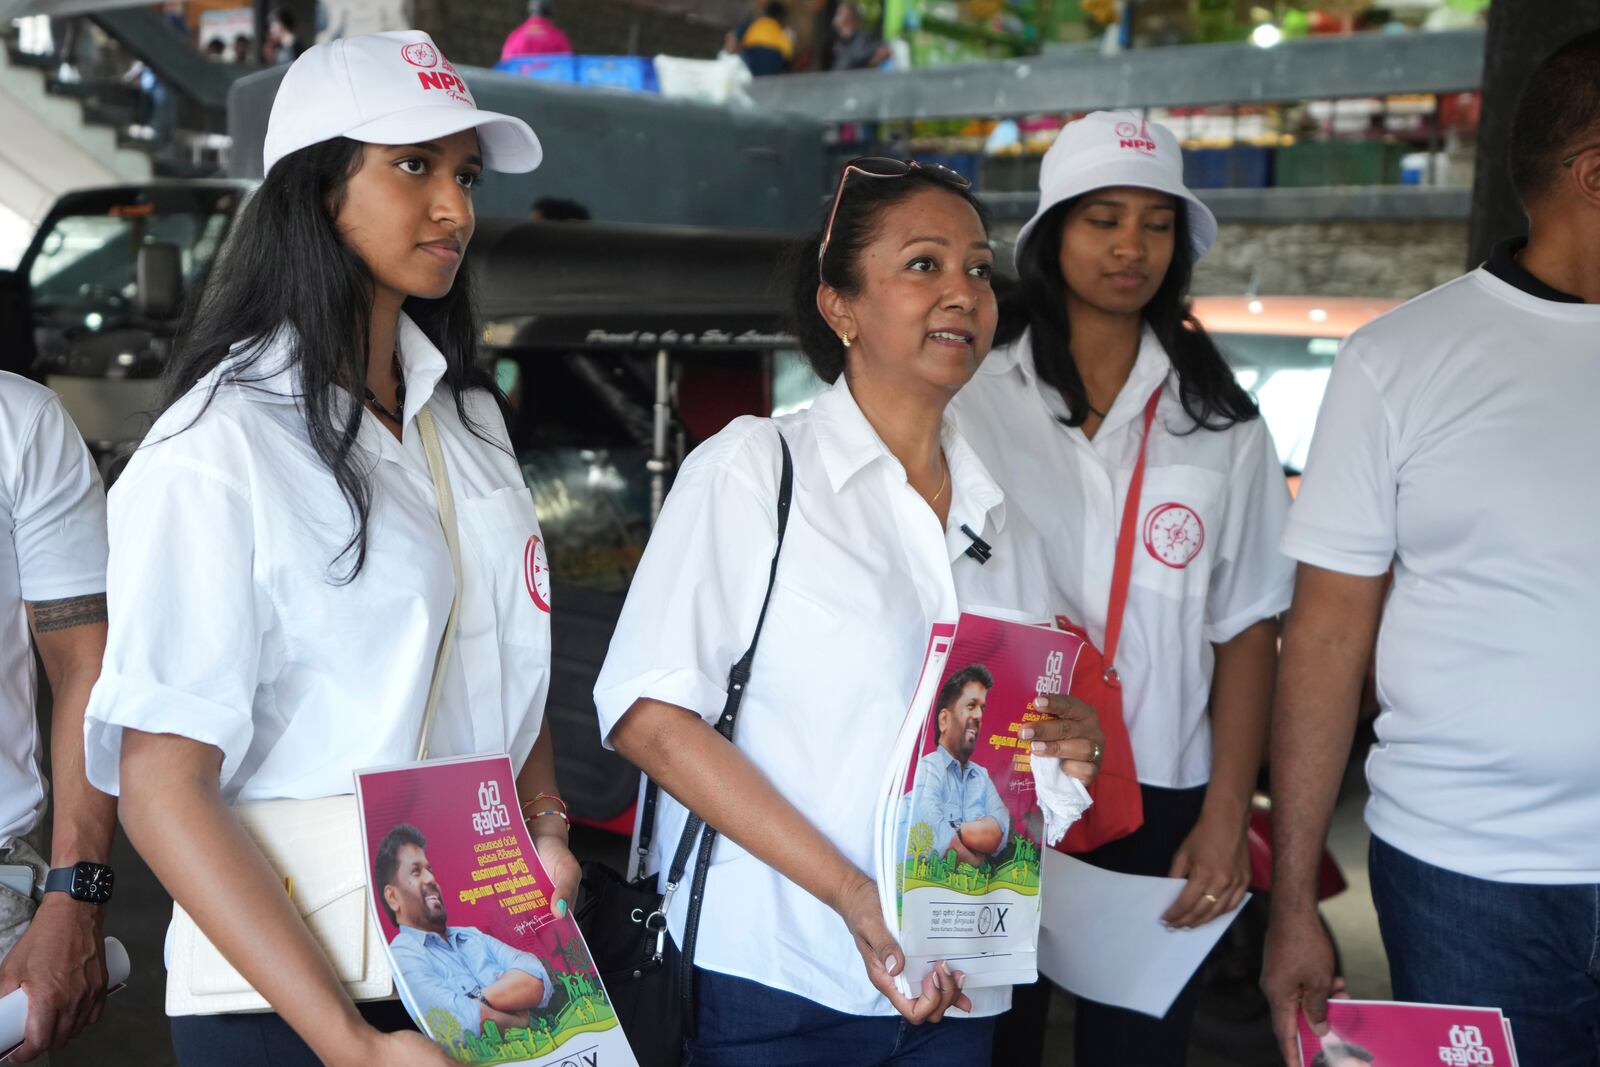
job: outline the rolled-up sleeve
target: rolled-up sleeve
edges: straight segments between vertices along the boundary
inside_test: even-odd
[[[178,735],[218,747],[223,753],[221,780],[224,788],[239,768],[252,739],[252,708],[264,629],[253,571],[254,527],[248,489],[227,473],[184,456],[173,456],[132,468],[112,492],[109,511],[110,551],[107,581],[109,632],[103,668],[86,710],[86,768],[90,782],[103,791],[119,795],[121,743],[124,729]]]
[[[932,853],[941,855],[949,848],[955,832],[952,826],[949,811],[951,806],[945,792],[952,786],[947,769],[947,762],[940,758],[938,749],[932,755],[923,757],[919,765],[914,786],[912,825],[924,824],[932,831]]]
[[[690,456],[670,492],[633,579],[594,692],[602,739],[609,748],[611,731],[637,700],[646,698],[681,706],[714,723],[725,702],[727,672],[749,645],[766,588],[776,536],[775,508],[779,461],[776,432],[762,420],[740,420]]]
[[[552,997],[552,984],[547,970],[537,956],[517,949],[490,935],[477,932],[476,936],[482,939],[486,952],[500,970],[495,980],[512,970],[520,971],[540,981],[543,987],[543,994],[536,1010],[542,1010],[548,1006]]]
[[[980,770],[981,787],[983,802],[983,809],[980,817],[992,817],[999,823],[1002,837],[1002,848],[1010,830],[1010,814],[1003,801],[989,774]]]

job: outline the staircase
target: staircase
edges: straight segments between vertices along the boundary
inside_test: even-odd
[[[56,78],[57,59],[23,52],[9,24],[0,26],[0,244],[15,243],[15,231],[37,223],[48,208],[65,190],[97,185],[150,181],[154,178],[212,177],[224,170],[229,141],[226,135],[226,103],[232,83],[250,69],[207,61],[186,36],[174,33],[156,10],[124,7],[96,12],[86,17],[111,59],[98,77],[85,70],[81,81],[63,82]],[[150,121],[141,91],[117,74],[131,67],[135,56],[159,79],[168,104],[162,143],[150,139],[154,131],[137,123]],[[0,247],[0,267],[13,259]]]
[[[0,47],[0,138],[0,206],[31,223],[37,223],[54,200],[65,190],[86,186],[151,180],[155,171],[150,155],[122,145],[116,124],[124,115],[96,113],[94,106],[74,96],[66,85],[53,92],[49,69],[55,64],[46,58],[23,55]]]

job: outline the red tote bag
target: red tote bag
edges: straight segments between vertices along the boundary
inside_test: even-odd
[[[1123,711],[1122,687],[1114,665],[1129,586],[1148,441],[1161,393],[1159,386],[1145,405],[1141,445],[1120,524],[1107,619],[1104,653],[1095,647],[1084,629],[1064,616],[1056,616],[1057,627],[1084,638],[1087,646],[1080,652],[1071,683],[1071,694],[1095,707],[1105,737],[1099,775],[1088,791],[1094,802],[1054,848],[1065,853],[1084,853],[1133,833],[1143,822],[1142,795]]]

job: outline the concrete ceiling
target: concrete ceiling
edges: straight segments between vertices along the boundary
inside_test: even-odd
[[[70,16],[113,8],[150,6],[148,0],[0,0],[0,21],[32,15]]]

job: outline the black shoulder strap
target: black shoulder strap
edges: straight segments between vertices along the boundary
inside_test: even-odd
[[[725,737],[731,739],[734,725],[751,672],[754,658],[770,600],[785,533],[792,495],[793,479],[792,456],[780,430],[778,434],[781,452],[781,471],[777,507],[777,540],[764,599],[750,646],[730,670],[726,703],[715,728]],[[649,853],[654,836],[655,818],[660,789],[654,780],[647,779],[641,810],[637,850],[639,859],[637,868],[640,878],[646,877]],[[689,854],[703,821],[691,812],[669,871],[668,883],[675,888],[686,869]]]
[[[693,1037],[696,1031],[696,1015],[694,1001],[693,961],[711,854],[718,832],[691,811],[669,871],[667,890],[659,911],[666,912],[667,900],[682,878],[697,834],[699,841],[683,935],[679,948],[679,1003],[685,1035]],[[715,729],[731,742],[737,717],[751,674],[752,665],[771,598],[788,519],[793,487],[793,468],[790,450],[779,431],[782,465],[777,507],[777,538],[765,595],[750,646],[730,670],[726,702]]]

